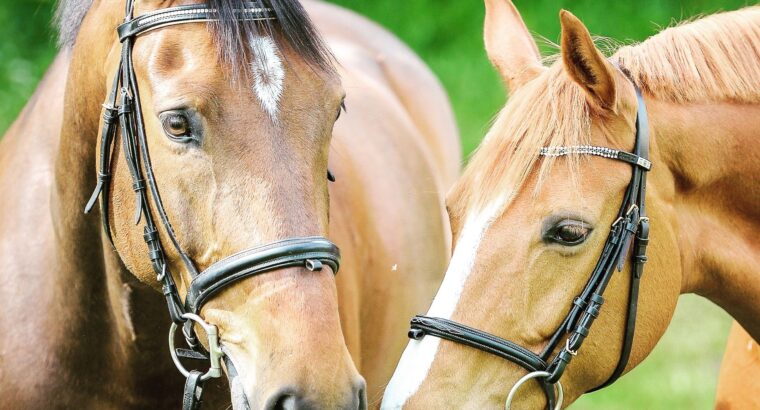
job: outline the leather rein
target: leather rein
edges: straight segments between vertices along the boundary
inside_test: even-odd
[[[166,213],[156,182],[149,152],[132,55],[134,44],[137,37],[152,30],[171,25],[218,20],[218,11],[205,4],[189,5],[169,8],[133,17],[135,0],[126,0],[125,21],[116,29],[122,46],[120,63],[104,108],[96,187],[85,208],[88,214],[99,200],[103,229],[112,245],[113,241],[108,218],[112,154],[117,134],[119,128],[124,157],[132,179],[135,196],[134,224],[143,223],[145,240],[150,260],[167,302],[171,325],[169,341],[171,355],[180,372],[187,378],[183,400],[183,410],[194,410],[200,407],[203,384],[208,379],[221,377],[221,360],[224,355],[219,344],[218,329],[204,321],[199,315],[202,307],[217,292],[245,278],[288,267],[304,267],[311,271],[320,271],[326,264],[337,274],[340,261],[340,252],[336,245],[324,237],[295,237],[245,250],[216,262],[200,273],[191,259],[182,249]],[[148,194],[166,235],[192,278],[186,297],[182,300],[169,267],[157,224],[150,208]],[[258,7],[255,3],[246,3],[243,8],[233,11],[238,20],[256,21],[275,20],[276,16],[271,9]],[[179,361],[180,357],[192,359],[210,360],[209,371],[186,370]],[[188,348],[174,348],[174,335],[178,326],[182,326]],[[201,345],[195,332],[196,323],[207,333],[208,350]]]
[[[622,271],[633,242],[632,271],[629,292],[629,297],[621,355],[615,369],[608,379],[594,390],[608,386],[621,376],[628,362],[633,342],[636,320],[639,285],[644,265],[647,260],[646,251],[649,240],[649,220],[645,211],[646,175],[652,165],[649,159],[649,132],[646,106],[639,88],[634,84],[638,103],[636,125],[635,147],[633,153],[597,146],[545,147],[540,150],[540,156],[593,155],[625,162],[633,167],[631,180],[627,188],[619,211],[604,245],[599,259],[582,291],[574,300],[567,315],[539,355],[513,342],[447,319],[420,315],[413,317],[408,335],[412,339],[418,340],[427,335],[434,336],[485,351],[521,366],[530,373],[516,383],[508,396],[506,407],[508,408],[517,389],[525,382],[534,378],[538,380],[547,398],[547,409],[560,408],[562,403],[562,389],[559,381],[567,366],[577,354],[600,312],[604,300],[603,295],[615,271]],[[553,352],[563,341],[565,345],[552,357]]]

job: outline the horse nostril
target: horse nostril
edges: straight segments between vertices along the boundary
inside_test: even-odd
[[[361,378],[359,382],[355,387],[357,392],[358,402],[358,407],[357,405],[358,410],[367,410],[367,404],[366,385],[365,381]]]
[[[291,386],[280,389],[266,400],[264,410],[314,410],[326,408],[345,410],[367,410],[368,406],[366,392],[366,385],[363,379],[360,379],[353,384],[353,388],[349,385],[350,390],[344,392],[353,394],[341,396],[343,401],[317,404],[320,401],[305,397],[296,389]]]
[[[358,410],[367,410],[367,402],[366,391],[363,389],[358,392],[358,402],[359,402],[358,406]]]
[[[273,395],[267,400],[265,408],[267,410],[294,410],[303,408],[299,395],[290,388],[284,388]]]

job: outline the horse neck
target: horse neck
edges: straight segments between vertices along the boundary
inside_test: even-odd
[[[760,297],[760,277],[756,271],[760,260],[760,244],[757,233],[760,228],[760,204],[757,200],[760,189],[760,179],[754,177],[760,174],[760,139],[760,124],[753,119],[760,118],[760,106],[748,104],[714,103],[681,105],[654,101],[651,105],[653,128],[656,133],[657,160],[667,166],[672,176],[673,197],[669,199],[672,205],[675,231],[680,245],[683,271],[682,292],[693,292],[705,296],[721,306],[744,326],[756,340],[760,340],[760,306],[756,302]]]
[[[123,266],[118,256],[103,235],[97,206],[89,216],[82,212],[96,182],[96,154],[102,105],[105,99],[109,73],[103,72],[106,58],[116,40],[113,28],[123,16],[114,10],[113,15],[88,15],[72,50],[65,99],[62,131],[54,169],[54,181],[51,200],[58,259],[57,286],[65,289],[67,311],[64,323],[71,324],[69,330],[77,341],[78,362],[94,364],[83,369],[89,379],[100,380],[107,386],[117,383],[125,398],[136,399],[128,390],[141,388],[140,399],[148,400],[155,390],[159,402],[166,399],[160,388],[165,385],[167,367],[164,358],[164,350],[155,346],[157,341],[164,342],[167,321],[155,320],[166,317],[165,307],[159,294],[136,280]],[[111,373],[99,375],[92,366]],[[144,389],[130,383],[135,381],[145,384]],[[106,358],[109,365],[103,367],[101,358]]]

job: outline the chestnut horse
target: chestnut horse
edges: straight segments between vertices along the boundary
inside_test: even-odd
[[[523,357],[533,357],[546,346],[552,346],[550,358],[561,353],[569,362],[561,379],[566,405],[609,380],[620,361],[632,369],[650,353],[671,320],[679,293],[697,293],[720,305],[745,328],[748,334],[737,332],[727,356],[738,353],[739,362],[747,365],[736,389],[721,389],[719,395],[744,391],[730,400],[718,398],[719,408],[747,408],[757,396],[757,342],[760,338],[760,240],[760,178],[760,42],[760,6],[718,14],[667,29],[639,44],[621,48],[608,60],[595,46],[586,27],[568,11],[561,11],[561,57],[548,68],[543,65],[535,43],[515,7],[506,0],[486,0],[485,39],[487,53],[510,90],[510,98],[447,199],[455,243],[450,266],[427,315],[444,319],[438,333],[446,335],[454,321],[524,346]],[[384,395],[383,408],[504,408],[507,394],[527,375],[522,366],[475,348],[437,338],[434,334],[415,331]],[[623,259],[623,271],[614,270],[605,292],[603,307],[575,300],[588,281],[601,252],[637,166],[648,166],[648,161],[631,164],[592,153],[588,145],[634,152],[648,110],[651,170],[645,195],[650,229],[648,259],[641,277],[635,330],[629,357],[622,349],[633,273],[631,258]],[[559,344],[549,340],[576,302],[589,319],[599,315],[592,329],[577,327],[578,335],[587,337],[582,349],[571,348],[564,335]],[[534,379],[515,392],[515,409],[545,408],[549,396]],[[495,342],[481,333],[481,349]],[[628,226],[639,236],[641,221]],[[640,89],[644,99],[639,103],[635,86]],[[563,154],[559,147],[574,147]],[[629,208],[626,216],[640,208]]]
[[[760,408],[760,397],[757,393],[760,389],[760,349],[756,338],[751,335],[738,323],[734,322],[731,328],[719,375],[715,406],[716,410]]]
[[[407,318],[432,298],[450,253],[443,194],[459,172],[460,148],[450,106],[436,78],[406,46],[371,22],[330,4],[289,0],[253,2],[274,11],[278,18],[258,33],[243,28],[230,11],[248,4],[238,0],[211,0],[210,7],[219,11],[219,21],[171,25],[144,34],[135,39],[133,57],[155,177],[180,246],[200,269],[243,249],[295,236],[326,235],[341,248],[343,258],[337,278],[328,267],[314,273],[303,268],[280,269],[235,283],[209,300],[199,314],[219,330],[222,347],[236,372],[227,369],[233,408],[366,408],[368,399],[377,401],[402,351]],[[111,189],[103,194],[109,204],[107,219],[114,240],[111,246],[98,216],[82,213],[94,186],[102,109],[119,63],[121,46],[115,29],[124,19],[124,0],[65,1],[60,6],[61,51],[31,100],[0,143],[0,238],[0,325],[0,409],[53,408],[179,408],[183,381],[170,359],[166,342],[169,317],[143,238],[143,226],[134,223],[134,192],[120,142],[114,145]],[[172,247],[165,247],[168,263],[183,299],[192,278]],[[230,398],[224,383],[214,383],[205,399],[210,408],[220,408]],[[194,2],[137,0],[134,15]],[[327,184],[328,161],[337,182]],[[346,111],[336,123],[345,96]],[[155,214],[157,205],[151,200],[148,212]],[[162,226],[159,240],[169,241]]]

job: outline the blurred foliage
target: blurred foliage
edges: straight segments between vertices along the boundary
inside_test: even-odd
[[[692,295],[682,295],[679,300],[675,315],[666,333],[646,360],[611,386],[601,391],[585,395],[572,406],[573,409],[628,410],[638,409],[703,410],[713,409],[718,372],[731,322],[730,317],[721,308],[702,298]],[[619,335],[609,335],[614,340],[619,340]]]
[[[488,62],[482,44],[483,5],[478,0],[331,0],[365,15],[391,30],[414,49],[428,63],[447,89],[455,109],[466,155],[476,146],[487,129],[490,120],[504,103],[506,95],[497,75]],[[681,300],[673,323],[656,349],[645,362],[610,388],[584,397],[573,407],[584,409],[707,409],[712,407],[718,369],[730,321],[720,309],[695,296],[684,296]],[[557,51],[547,44],[558,41],[559,29],[558,11],[561,7],[570,10],[586,23],[592,33],[625,42],[639,41],[674,22],[701,14],[738,8],[747,2],[740,0],[697,0],[642,2],[603,2],[588,0],[533,0],[516,2],[529,28],[541,41],[542,52],[547,55]],[[4,132],[21,109],[54,56],[54,33],[50,23],[54,7],[53,0],[0,0],[0,70],[0,135]]]
[[[0,41],[0,136],[5,132],[33,92],[37,84],[55,55],[55,32],[52,28],[53,0],[0,0],[0,37],[4,40]]]

